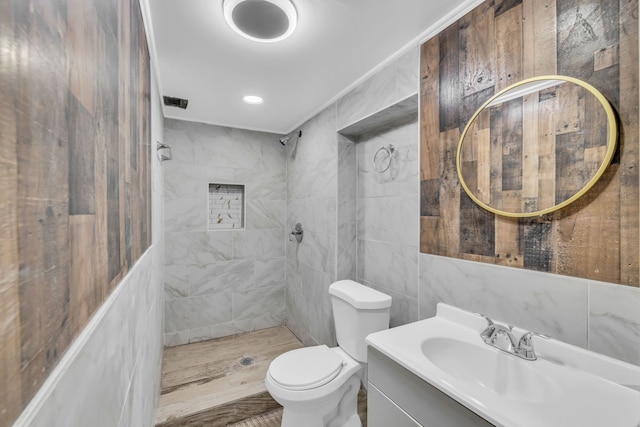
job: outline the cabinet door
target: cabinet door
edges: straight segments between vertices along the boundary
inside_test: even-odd
[[[369,383],[369,388],[367,396],[367,413],[368,427],[422,427],[418,423],[394,403],[381,393],[376,387]]]
[[[424,427],[441,427],[445,426],[466,427],[489,427],[493,425],[428,383],[373,348],[369,346],[368,355],[368,378],[369,384],[374,386],[399,407]]]

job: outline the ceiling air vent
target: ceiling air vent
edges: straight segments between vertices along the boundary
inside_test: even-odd
[[[188,100],[186,99],[179,98],[175,97],[163,96],[164,104],[164,105],[168,106],[177,107],[182,109],[186,109],[188,104]]]

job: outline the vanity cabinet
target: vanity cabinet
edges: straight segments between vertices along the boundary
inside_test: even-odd
[[[427,427],[441,427],[445,426],[468,427],[485,427],[493,425],[470,410],[373,348],[369,345],[368,352],[368,380],[369,384],[368,399],[368,427],[414,427],[418,426]]]

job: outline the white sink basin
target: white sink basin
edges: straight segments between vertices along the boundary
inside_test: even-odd
[[[547,427],[560,426],[603,427],[640,427],[640,366],[630,364],[552,339],[545,340],[534,337],[533,342],[538,359],[534,361],[524,360],[485,344],[479,334],[486,326],[485,320],[471,313],[440,303],[436,317],[372,334],[367,337],[367,343],[413,373],[497,426]],[[514,334],[518,338],[524,331],[515,327]]]
[[[440,337],[426,339],[422,344],[422,352],[435,366],[452,376],[457,380],[473,386],[481,387],[490,392],[508,399],[524,401],[532,403],[541,403],[557,397],[560,388],[549,378],[540,375],[531,363],[499,351],[495,351],[486,344],[482,346],[455,339]]]

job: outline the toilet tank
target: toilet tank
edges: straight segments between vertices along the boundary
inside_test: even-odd
[[[391,303],[391,297],[383,293],[358,283],[351,280],[341,280],[330,285],[329,290],[331,297],[335,322],[336,336],[339,347],[356,360],[360,362],[367,362],[367,346],[364,338],[373,332],[388,329]]]

